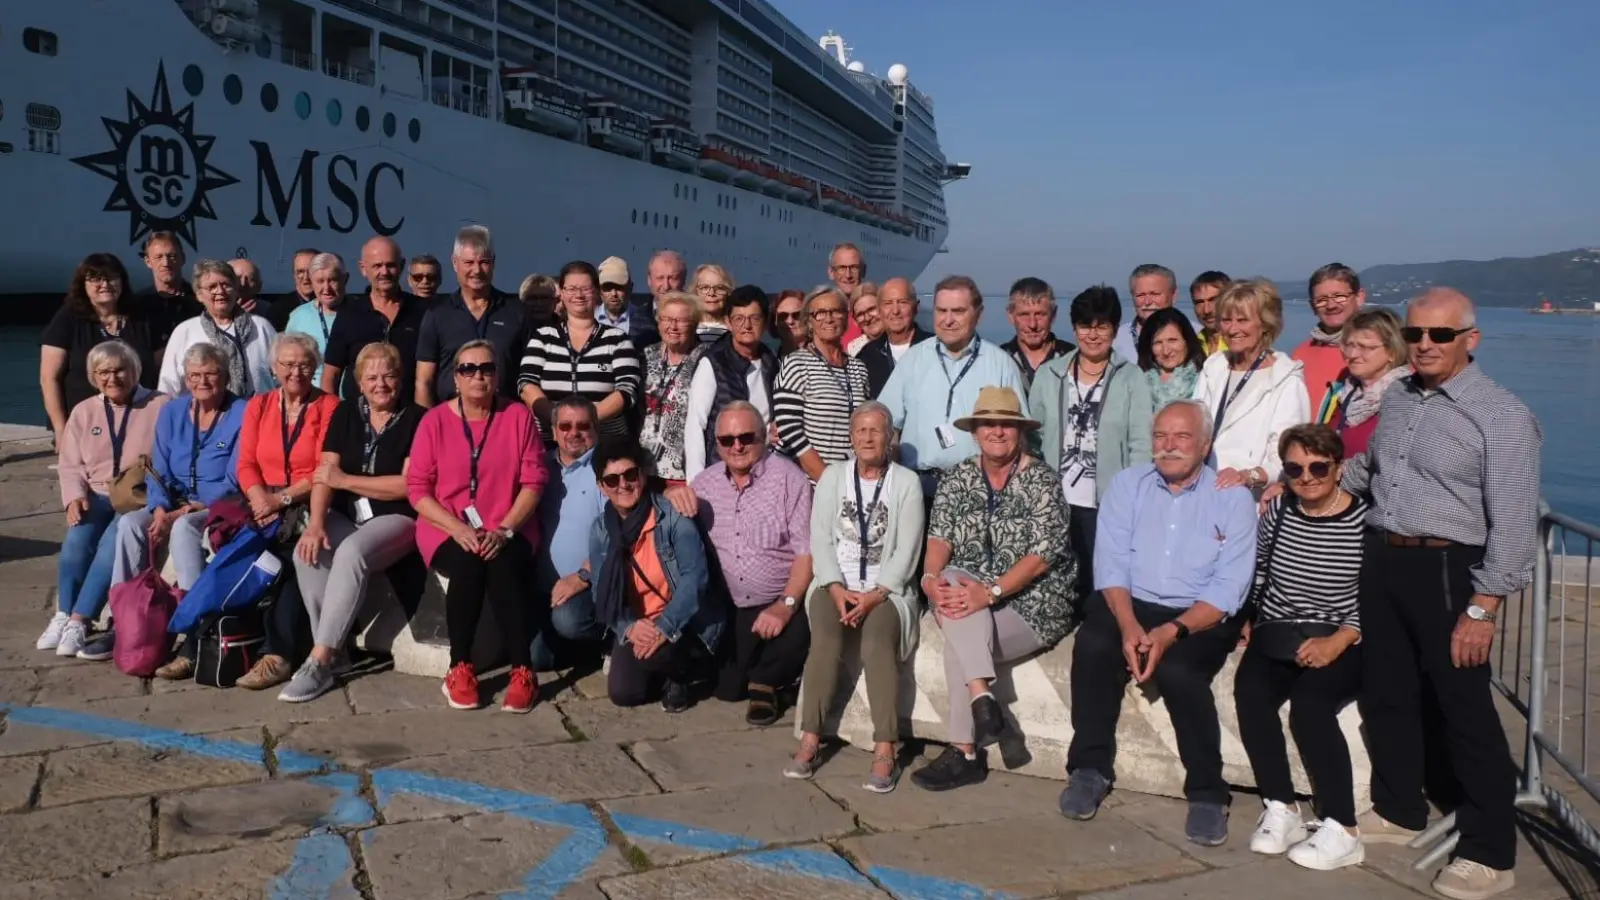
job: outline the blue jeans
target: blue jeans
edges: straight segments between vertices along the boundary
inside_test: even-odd
[[[606,629],[597,619],[592,591],[586,590],[573,596],[561,605],[548,610],[548,627],[540,628],[531,644],[532,665],[535,671],[551,671],[557,669],[561,662],[571,666],[573,653],[580,649],[572,645],[587,642],[598,644],[604,637]]]
[[[111,585],[112,563],[114,555],[117,517],[107,497],[91,493],[87,509],[77,525],[69,527],[62,543],[58,561],[58,611],[67,614],[77,614],[91,621],[98,618],[106,603]]]

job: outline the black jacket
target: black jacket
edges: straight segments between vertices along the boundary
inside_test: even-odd
[[[863,362],[867,368],[869,376],[869,397],[873,399],[877,398],[889,379],[895,367],[895,360],[889,347],[888,338],[885,334],[863,346],[857,355],[857,359]],[[914,325],[912,347],[932,337],[932,333]]]

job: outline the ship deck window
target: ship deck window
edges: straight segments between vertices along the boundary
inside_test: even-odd
[[[58,51],[58,39],[56,33],[36,28],[25,28],[23,32],[23,41],[25,49],[29,52],[47,56],[56,56]]]

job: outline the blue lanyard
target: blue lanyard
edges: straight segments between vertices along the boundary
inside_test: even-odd
[[[1231,402],[1241,395],[1250,379],[1271,351],[1267,349],[1260,352],[1256,359],[1242,377],[1238,385],[1230,394],[1226,381],[1224,381],[1221,398],[1214,416],[1213,435],[1219,435],[1227,407]]]
[[[280,389],[279,395],[280,405],[280,421],[285,477],[284,486],[286,491],[293,484],[292,471],[290,458],[294,447],[297,443],[304,429],[309,412],[310,396],[302,400],[300,412],[292,431],[288,422],[287,400],[286,393]]]
[[[864,590],[868,564],[868,532],[872,510],[878,503],[889,472],[887,463],[875,487],[871,503],[864,506],[859,463],[853,468],[856,509],[855,513],[858,529],[858,540],[860,548],[859,575]]]
[[[485,422],[482,443],[475,442],[464,409],[464,403],[458,395],[457,400],[458,412],[469,451],[469,504],[475,504],[479,481],[478,476],[479,460],[486,445],[490,430],[497,411],[497,405],[491,397],[490,411]]]
[[[810,352],[824,368],[832,379],[840,386],[847,402],[847,414],[853,413],[855,406],[853,391],[848,372],[848,356],[844,365],[836,367],[829,363],[815,348],[811,348]]]
[[[194,499],[198,492],[198,458],[203,447],[209,445],[211,436],[216,430],[227,410],[227,403],[221,404],[215,414],[212,425],[202,433],[199,424],[200,413],[197,401],[191,401],[192,423],[191,461],[190,466],[188,499]]]
[[[972,339],[970,355],[962,368],[955,378],[951,379],[942,344],[936,344],[935,349],[936,356],[949,383],[949,388],[946,407],[945,420],[949,420],[952,413],[954,396],[957,387],[976,361],[981,347],[981,338],[975,335]]]
[[[115,422],[111,401],[102,395],[107,422],[108,434],[112,447],[113,479],[121,474],[121,459],[131,410],[136,397],[130,397],[128,404],[124,407],[120,429]]]

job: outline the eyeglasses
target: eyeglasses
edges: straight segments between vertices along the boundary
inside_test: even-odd
[[[291,363],[279,361],[276,366],[285,371],[303,374],[308,374],[314,371],[316,366],[310,363],[302,362]]]
[[[458,377],[471,378],[480,375],[485,378],[491,378],[495,375],[497,367],[494,362],[485,362],[481,363],[461,363],[456,366],[455,372]]]
[[[121,377],[127,374],[127,369],[123,367],[98,369],[93,373],[96,378],[104,378]]]
[[[414,273],[409,276],[412,281],[418,283],[437,283],[440,279],[440,275],[433,273]]]
[[[845,265],[831,265],[830,269],[839,273],[850,273],[859,274],[863,271],[864,266],[860,264],[847,264]]]
[[[231,286],[226,282],[216,282],[216,283],[197,285],[198,292],[203,294],[218,295],[222,295],[226,294],[231,290]]]
[[[1472,326],[1457,329],[1444,326],[1427,327],[1405,326],[1400,329],[1402,336],[1407,343],[1412,344],[1420,343],[1425,333],[1433,344],[1446,344],[1453,343],[1458,336],[1472,331],[1476,328]]]
[[[732,290],[725,285],[696,285],[694,289],[697,294],[705,294],[715,296],[727,296]]]
[[[585,296],[592,295],[595,291],[594,286],[564,286],[560,288],[560,293],[570,296]]]
[[[587,433],[592,430],[592,424],[586,421],[580,422],[565,421],[557,423],[556,427],[558,431],[565,433],[568,432]]]
[[[719,445],[724,448],[732,448],[736,446],[753,445],[757,442],[758,438],[757,434],[753,432],[741,432],[743,433],[718,435],[716,439]]]
[[[798,321],[803,317],[803,313],[797,311],[789,312],[780,311],[774,314],[775,318],[782,321]]]
[[[734,315],[729,318],[730,324],[736,327],[746,327],[759,328],[762,323],[762,317],[758,314],[754,315]]]
[[[121,283],[121,277],[114,275],[90,274],[85,276],[84,280],[86,284],[99,284],[112,285]]]
[[[601,478],[601,482],[606,488],[617,489],[622,483],[635,484],[640,481],[642,474],[639,466],[632,466],[619,472],[605,474]]]
[[[662,326],[667,326],[669,325],[681,328],[687,327],[691,324],[691,320],[687,318],[673,317],[667,317],[663,316],[658,318],[658,324]]]
[[[1331,305],[1339,303],[1343,303],[1353,299],[1358,295],[1354,292],[1342,292],[1312,297],[1310,302],[1314,307]]]
[[[1110,334],[1114,332],[1115,328],[1110,322],[1102,321],[1087,324],[1074,323],[1074,330],[1080,332],[1094,334]]]
[[[1283,472],[1291,479],[1300,479],[1308,470],[1313,478],[1322,479],[1328,477],[1333,464],[1325,460],[1318,460],[1305,465],[1295,462],[1285,461],[1282,465]]]
[[[813,309],[810,313],[811,318],[839,318],[845,316],[845,310],[842,308],[821,308]]]

